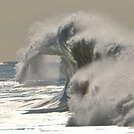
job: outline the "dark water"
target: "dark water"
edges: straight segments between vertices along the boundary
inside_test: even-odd
[[[18,62],[3,62],[5,63],[1,63],[0,66],[0,81],[3,81],[6,80],[4,81],[9,80],[15,78],[15,72],[16,74],[15,69],[15,64]]]

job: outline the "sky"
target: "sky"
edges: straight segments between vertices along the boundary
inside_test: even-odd
[[[120,25],[125,28],[132,32],[134,35],[134,0],[0,0],[0,61],[15,61],[16,59],[16,52],[25,47],[28,46],[28,34],[29,30],[34,23],[39,22],[43,22],[48,19],[53,17],[62,15],[67,13],[71,13],[79,11],[83,11],[87,12],[103,14],[109,17],[119,24]]]

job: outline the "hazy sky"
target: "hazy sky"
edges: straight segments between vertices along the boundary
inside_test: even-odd
[[[110,16],[113,20],[117,22],[124,27],[125,27],[134,32],[134,0],[0,0],[0,61],[7,61],[16,60],[16,52],[20,49],[28,45],[27,41],[28,31],[32,25],[36,22],[40,22],[44,21],[50,17],[51,17],[62,14],[70,12],[75,12],[80,10],[104,14]]]

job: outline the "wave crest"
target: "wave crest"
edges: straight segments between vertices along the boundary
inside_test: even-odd
[[[107,19],[102,16],[96,15],[90,15],[81,11],[69,16],[57,25],[46,29],[40,30],[35,34],[31,40],[29,47],[23,51],[20,55],[20,61],[16,67],[17,71],[16,77],[17,81],[22,82],[27,80],[27,74],[29,79],[32,77],[30,77],[34,72],[36,76],[36,74],[39,67],[42,71],[42,67],[47,65],[41,64],[46,60],[50,60],[45,58],[46,55],[56,55],[60,57],[59,63],[59,67],[62,72],[66,78],[66,85],[62,92],[51,100],[53,101],[44,102],[40,105],[40,109],[34,109],[30,110],[30,113],[35,112],[40,112],[44,105],[57,101],[58,103],[55,108],[47,109],[43,109],[43,112],[61,111],[65,111],[69,108],[70,112],[74,113],[68,122],[68,125],[125,125],[123,126],[133,125],[134,120],[133,115],[134,111],[133,94],[134,94],[133,87],[133,74],[134,70],[133,67],[134,63],[133,56],[134,48],[133,43],[126,35]],[[53,76],[53,72],[51,75]]]

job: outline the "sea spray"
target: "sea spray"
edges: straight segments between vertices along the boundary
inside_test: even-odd
[[[75,114],[70,118],[69,123],[69,125],[77,125],[81,126],[86,125],[122,125],[124,126],[133,125],[134,99],[133,95],[134,91],[133,88],[134,84],[133,79],[134,72],[133,67],[133,62],[131,60],[128,62],[125,61],[125,65],[124,66],[124,62],[118,62],[114,63],[113,61],[107,60],[102,61],[98,61],[87,67],[80,70],[75,74],[71,80],[68,90],[70,98],[68,104],[71,112]],[[83,95],[83,91],[87,93],[84,93]]]
[[[134,62],[133,58],[134,54],[134,48],[133,43],[124,31],[118,29],[116,25],[111,23],[108,19],[100,15],[92,15],[87,13],[81,12],[77,12],[69,16],[54,26],[44,25],[48,29],[43,28],[39,28],[32,37],[29,47],[23,51],[20,55],[20,61],[16,67],[17,69],[16,79],[20,82],[27,81],[27,75],[29,75],[28,78],[34,71],[36,75],[36,73],[41,64],[39,63],[43,62],[43,58],[38,58],[47,55],[58,55],[60,58],[60,69],[65,76],[67,81],[65,87],[62,92],[55,97],[51,100],[47,101],[43,100],[40,104],[37,104],[29,110],[29,113],[45,112],[66,111],[69,106],[69,110],[72,114],[72,116],[69,120],[67,125],[69,126],[76,125],[80,126],[87,125],[121,125],[126,126],[133,125],[134,119],[133,112],[134,114],[134,92],[133,88],[134,86],[133,82],[134,78],[133,69]],[[53,107],[48,108],[47,105],[54,104]],[[44,73],[45,76],[45,70]]]
[[[60,56],[62,60],[61,62],[66,68],[67,69],[62,72],[70,78],[78,68],[77,57],[82,57],[82,55],[78,56],[73,56],[77,53],[80,54],[78,53],[80,52],[75,52],[75,48],[77,48],[77,46],[82,49],[97,40],[97,43],[101,43],[102,46],[107,45],[110,41],[111,43],[124,41],[124,37],[121,37],[121,40],[118,40],[119,33],[116,27],[112,26],[108,20],[101,16],[97,15],[88,15],[87,13],[81,12],[77,12],[67,17],[59,22],[59,24],[56,23],[56,25],[52,24],[52,26],[49,24],[39,24],[34,26],[32,30],[31,30],[33,35],[29,36],[31,37],[30,39],[29,46],[18,53],[18,59],[19,63],[16,67],[16,80],[22,82],[22,81],[26,81],[25,78],[27,74],[28,68],[35,68],[30,64],[32,64],[37,61],[39,61],[35,59],[44,55],[56,55]],[[100,48],[100,45],[95,46]],[[87,50],[90,49],[89,47]]]

